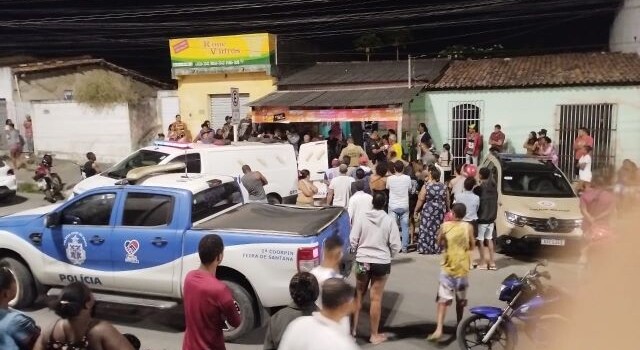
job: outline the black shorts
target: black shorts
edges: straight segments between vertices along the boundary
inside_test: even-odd
[[[474,238],[476,238],[477,240],[478,234],[478,224],[476,220],[472,220],[474,221],[466,221],[472,226],[473,230]]]
[[[356,262],[356,273],[358,276],[379,277],[383,277],[390,274],[391,268],[391,264],[386,264],[366,263]]]

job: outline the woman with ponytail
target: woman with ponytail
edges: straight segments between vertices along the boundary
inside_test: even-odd
[[[109,322],[92,319],[92,312],[95,304],[95,300],[90,290],[84,283],[75,282],[66,286],[53,306],[54,312],[60,317],[49,329],[42,333],[33,350],[52,350],[56,349],[77,350],[99,349],[106,350],[135,350],[129,340],[124,336]]]

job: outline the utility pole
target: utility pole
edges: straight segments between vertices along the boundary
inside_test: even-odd
[[[410,89],[412,86],[412,74],[411,63],[411,55],[408,55],[408,88]]]

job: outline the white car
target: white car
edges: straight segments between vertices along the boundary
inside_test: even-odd
[[[0,161],[0,199],[4,200],[5,199],[15,196],[17,189],[17,182],[14,170],[12,168],[10,165],[1,160]]]

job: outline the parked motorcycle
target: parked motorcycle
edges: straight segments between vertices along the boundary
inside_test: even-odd
[[[473,315],[460,322],[457,331],[457,340],[460,349],[500,349],[511,350],[515,348],[518,342],[518,329],[521,328],[538,349],[552,348],[557,331],[568,324],[568,320],[558,312],[568,299],[559,289],[541,284],[541,279],[551,279],[550,273],[546,271],[537,271],[540,266],[547,266],[546,262],[539,263],[522,278],[512,273],[503,281],[498,292],[498,299],[507,303],[505,308],[486,306],[473,307],[469,310]]]
[[[33,179],[35,180],[39,190],[43,192],[47,201],[54,203],[58,200],[64,200],[64,196],[62,195],[63,187],[63,182],[57,173],[51,172],[53,165],[53,161],[51,156],[47,154],[43,158],[41,162],[36,169]]]

